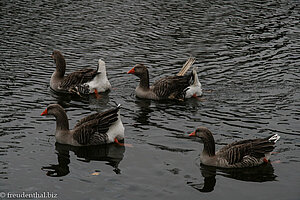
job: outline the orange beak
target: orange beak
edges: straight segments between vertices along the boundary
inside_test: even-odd
[[[127,72],[127,74],[134,74],[135,72],[135,67],[132,68],[132,69]]]
[[[47,109],[47,107],[41,114],[41,116],[46,115],[48,114]]]
[[[114,140],[115,143],[121,146],[132,147],[133,147],[132,144],[120,143],[116,137]]]
[[[189,136],[196,136],[196,131],[195,131],[191,133],[190,132]]]

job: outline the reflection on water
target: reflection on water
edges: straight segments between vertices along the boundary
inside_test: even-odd
[[[138,126],[142,127],[150,124],[150,120],[149,119],[153,111],[154,110],[150,108],[151,102],[151,100],[145,100],[137,99],[135,102],[136,105],[138,109],[136,112],[138,113],[132,118],[136,121],[136,124],[133,126],[140,127]]]
[[[187,182],[188,185],[192,187],[201,192],[211,192],[213,191],[216,184],[216,175],[220,175],[225,177],[243,181],[252,182],[260,182],[275,181],[277,176],[274,174],[274,170],[272,165],[270,164],[272,163],[265,163],[261,165],[256,167],[248,168],[232,169],[218,168],[210,166],[202,165],[201,163],[200,167],[201,175],[202,175],[204,179],[204,183],[201,183]]]
[[[68,173],[78,174],[95,163],[76,162],[79,168],[72,168],[73,148],[67,147],[66,151],[57,150],[58,162],[51,151],[53,151],[55,123],[53,117],[49,119],[41,118],[40,114],[50,103],[59,103],[66,109],[71,127],[81,118],[93,112],[106,110],[118,103],[122,105],[121,115],[125,130],[125,139],[136,147],[127,150],[122,163],[122,176],[106,173],[107,178],[96,180],[91,186],[77,177],[72,180],[72,195],[65,199],[85,198],[85,190],[92,188],[94,192],[89,193],[88,199],[97,199],[99,188],[103,188],[102,199],[153,199],[154,190],[160,199],[175,199],[169,195],[177,192],[191,199],[196,199],[200,193],[186,184],[179,186],[175,184],[187,181],[182,172],[194,170],[190,176],[199,177],[197,169],[192,164],[200,145],[185,137],[188,131],[200,125],[206,126],[214,131],[217,145],[227,144],[237,140],[264,137],[272,133],[278,133],[281,137],[276,148],[279,154],[273,156],[281,161],[282,165],[273,165],[279,180],[266,184],[259,184],[261,190],[253,196],[245,196],[247,200],[267,195],[266,199],[278,198],[287,199],[284,194],[290,195],[290,200],[299,198],[298,181],[293,174],[299,170],[300,152],[300,120],[299,31],[299,0],[237,1],[187,1],[183,0],[165,1],[150,0],[140,1],[76,1],[64,0],[55,2],[49,1],[1,1],[0,16],[0,158],[0,185],[5,190],[15,191],[17,185],[21,188],[26,188],[29,184],[32,190],[55,190],[62,195],[71,193],[64,181],[53,184],[57,179],[42,175],[39,166],[45,166],[44,162],[55,163],[48,171],[53,176],[61,176]],[[134,90],[138,84],[136,79],[125,73],[137,63],[143,63],[149,67],[151,84],[161,77],[177,73],[188,56],[197,57],[194,66],[198,67],[198,75],[204,90],[204,102],[193,99],[183,102],[156,102],[136,99]],[[54,49],[61,50],[67,61],[67,73],[86,67],[94,67],[100,57],[107,63],[107,74],[113,88],[108,94],[103,94],[99,100],[92,94],[84,98],[69,97],[65,95],[56,95],[49,92],[49,80],[56,67],[49,55]],[[216,175],[231,183],[237,190],[235,194],[240,195],[256,189],[256,184],[250,183],[243,187],[239,186],[240,181],[234,181],[223,176],[245,180],[255,175],[224,172],[218,169],[209,176],[204,178],[207,185],[198,187],[206,191],[221,183],[215,183]],[[220,196],[232,199],[232,190],[220,191],[214,190],[207,199],[216,199]],[[165,177],[162,163],[168,163],[168,168],[178,169],[178,174]],[[174,184],[164,184],[165,179]],[[115,197],[116,193],[122,194],[121,198]],[[46,183],[43,189],[40,182]],[[272,178],[271,174],[265,176]]]
[[[59,177],[64,176],[70,173],[69,169],[70,159],[70,152],[73,152],[77,156],[79,161],[87,162],[94,161],[107,161],[106,164],[112,166],[113,170],[116,174],[120,174],[121,170],[118,168],[119,164],[123,158],[125,150],[125,147],[114,144],[110,144],[94,146],[78,147],[56,143],[55,146],[57,153],[58,164],[51,164],[47,166],[42,167],[42,170],[47,172],[46,175],[53,177]]]
[[[63,106],[64,107],[69,107],[66,105],[69,105],[71,101],[81,102],[85,104],[89,104],[96,105],[94,104],[101,105],[106,105],[109,101],[109,91],[107,91],[103,93],[99,93],[99,95],[98,100],[95,94],[83,95],[84,96],[73,95],[66,93],[62,93],[55,91],[50,88],[49,87],[49,92],[51,96],[55,99],[56,99],[57,103]]]

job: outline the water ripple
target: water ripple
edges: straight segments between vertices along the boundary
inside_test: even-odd
[[[199,143],[187,138],[188,133],[200,125],[209,127],[214,134],[218,146],[243,138],[264,137],[272,133],[279,133],[281,137],[276,158],[282,161],[281,165],[273,166],[280,180],[270,194],[276,195],[276,188],[293,188],[293,181],[286,180],[297,167],[295,163],[299,162],[299,115],[300,98],[299,52],[300,44],[299,33],[299,3],[295,1],[222,1],[145,1],[141,2],[125,1],[102,2],[65,0],[53,3],[49,1],[11,2],[7,1],[1,2],[0,16],[0,61],[0,137],[2,161],[0,167],[1,179],[11,181],[5,188],[10,191],[14,186],[15,177],[24,177],[24,170],[31,177],[39,177],[40,169],[30,165],[44,166],[51,162],[58,162],[54,153],[54,140],[55,118],[40,118],[40,114],[49,103],[60,103],[66,109],[71,127],[81,118],[96,111],[102,111],[112,107],[119,102],[122,106],[121,115],[126,131],[126,142],[133,144],[134,148],[127,150],[121,163],[122,177],[117,177],[98,162],[87,165],[73,161],[77,159],[70,156],[71,163],[76,163],[71,170],[77,177],[70,173],[57,187],[65,188],[64,183],[71,179],[75,182],[73,191],[81,191],[86,184],[96,191],[101,187],[105,192],[103,198],[114,199],[117,189],[105,189],[106,185],[117,184],[118,192],[130,197],[129,191],[142,198],[156,194],[162,199],[169,199],[174,191],[192,199],[199,195],[190,191],[188,186],[178,185],[186,180],[185,176],[196,177],[192,164],[198,155]],[[134,90],[138,83],[138,79],[125,73],[137,63],[143,63],[149,68],[151,83],[163,76],[175,74],[190,55],[197,59],[194,65],[198,67],[198,74],[204,90],[204,95],[201,101],[193,99],[182,102],[157,102],[141,100],[135,97]],[[99,57],[106,61],[108,76],[114,89],[98,100],[92,95],[84,99],[54,94],[49,90],[49,81],[55,67],[50,55],[55,48],[63,52],[67,65],[67,73],[86,67],[96,68]],[[30,182],[37,191],[36,179],[46,182],[48,186],[53,184],[43,177],[32,179],[27,177],[18,181],[19,188],[27,188]],[[101,180],[89,179],[82,174],[87,171],[95,171],[100,164],[104,170]],[[224,192],[233,190],[217,184]],[[150,187],[151,192],[138,186]],[[222,197],[216,189],[216,198]],[[90,198],[99,198],[92,192]],[[167,181],[173,185],[163,184]],[[229,185],[236,185],[231,181]]]

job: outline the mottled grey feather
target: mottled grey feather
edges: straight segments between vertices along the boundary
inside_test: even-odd
[[[79,120],[75,126],[75,128],[89,121],[96,119],[100,119],[108,115],[113,114],[117,114],[120,108],[119,105],[118,107],[111,109],[108,110],[101,113],[95,113],[88,116]]]
[[[238,141],[228,145],[219,150],[218,155],[218,156],[222,157],[228,161],[228,164],[232,165],[242,161],[243,160],[245,156],[250,156],[258,159],[264,157],[266,153],[270,153],[274,148],[275,143],[268,140],[271,137],[266,137],[268,138],[260,139],[254,139]]]
[[[188,75],[182,76],[171,76],[163,78],[162,78],[157,81],[152,85],[153,91],[160,99],[179,99],[183,97],[184,95],[184,89],[188,87],[190,84],[192,78],[192,74]]]
[[[106,143],[107,139],[108,139],[107,134],[106,134],[112,124],[118,120],[118,112],[120,108],[118,106],[117,108],[111,109],[102,113],[96,113],[88,116],[79,121],[76,125],[74,130],[74,134],[73,136],[76,141],[80,144],[85,145],[89,144],[89,145]],[[98,141],[99,143],[96,142]]]
[[[82,84],[86,83],[90,81],[97,75],[97,71],[93,69],[85,68],[87,69],[82,69],[74,72],[66,76],[60,85],[61,89],[69,91],[76,90],[73,88],[75,88]]]

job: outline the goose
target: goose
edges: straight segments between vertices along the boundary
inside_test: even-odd
[[[188,136],[193,136],[200,137],[204,144],[203,152],[200,156],[201,163],[205,165],[218,167],[223,168],[237,168],[252,167],[260,165],[265,162],[268,162],[272,151],[275,147],[274,145],[280,137],[278,134],[275,134],[265,138],[253,139],[243,140],[231,143],[223,147],[219,151],[215,152],[215,142],[212,133],[205,127],[199,127],[193,132]]]
[[[95,93],[96,95],[100,92],[104,92],[110,89],[111,85],[107,78],[106,71],[105,62],[99,58],[98,62],[98,66],[96,70],[88,68],[78,70],[65,76],[66,64],[64,57],[59,50],[54,50],[51,56],[53,58],[56,65],[56,71],[52,74],[50,82],[50,86],[54,91],[59,92],[74,94],[78,94],[79,95],[84,94]]]
[[[58,104],[50,104],[40,115],[53,115],[56,119],[56,128],[55,137],[57,142],[62,144],[66,144],[74,146],[82,146],[97,145],[109,143],[116,143],[121,145],[123,144],[119,142],[124,139],[124,127],[121,120],[120,115],[120,104],[115,108],[106,111],[101,113],[95,113],[88,116],[82,119],[75,125],[74,129],[70,130],[69,127],[68,118],[64,109]]]
[[[174,100],[184,100],[186,97],[185,93],[191,89],[188,87],[194,84],[194,78],[197,74],[197,72],[195,76],[194,72],[188,75],[185,74],[195,61],[195,58],[190,57],[177,75],[164,77],[158,80],[151,86],[149,84],[149,72],[146,66],[142,64],[137,64],[130,70],[126,73],[136,75],[140,80],[139,84],[136,88],[136,93],[137,97],[145,99],[160,100],[164,100],[169,99]],[[203,92],[195,91],[193,92],[198,94]],[[195,90],[200,89],[195,87],[194,87]],[[197,79],[199,82],[198,76]]]

